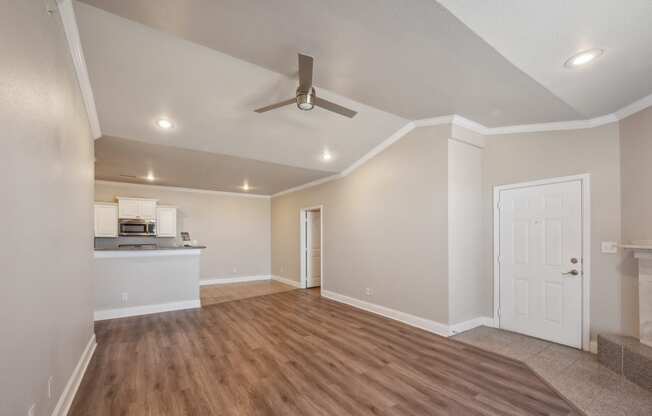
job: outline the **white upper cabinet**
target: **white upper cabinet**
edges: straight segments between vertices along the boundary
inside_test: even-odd
[[[156,219],[156,214],[157,200],[153,199],[131,198],[117,197],[118,201],[119,219],[143,219],[152,220]]]
[[[157,237],[177,237],[177,211],[176,207],[170,207],[160,206],[156,209],[157,215]]]
[[[153,220],[156,219],[157,213],[157,200],[141,200],[139,204],[140,216],[144,219],[149,219]]]
[[[135,199],[119,199],[119,218],[124,219],[136,219],[140,217],[139,201]]]
[[[95,216],[94,223],[94,231],[95,237],[105,237],[114,238],[118,236],[118,207],[116,204],[108,203],[96,203],[94,207]]]

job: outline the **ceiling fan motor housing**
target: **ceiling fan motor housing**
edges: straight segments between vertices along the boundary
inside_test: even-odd
[[[308,111],[313,109],[314,105],[315,90],[312,88],[308,92],[297,89],[296,100],[298,108],[304,111]]]

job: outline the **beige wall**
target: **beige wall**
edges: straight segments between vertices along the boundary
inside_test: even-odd
[[[47,14],[44,2],[16,0],[0,2],[0,49],[3,53],[0,68],[0,161],[1,217],[3,221],[3,236],[0,243],[0,415],[26,415],[30,404],[35,403],[37,416],[51,413],[93,333],[92,249],[93,143],[59,16]],[[53,399],[47,398],[47,382],[53,376]]]
[[[177,232],[189,231],[191,238],[208,247],[203,252],[201,258],[201,279],[212,279],[243,276],[270,275],[270,255],[271,251],[270,230],[270,199],[265,197],[240,196],[214,192],[190,192],[155,186],[97,182],[95,188],[95,201],[114,201],[115,196],[155,198],[163,205],[173,205],[177,207]],[[116,239],[97,239],[99,246],[116,245]],[[172,244],[173,239],[160,239],[162,244]],[[121,238],[121,244],[134,238]]]
[[[272,273],[297,281],[300,274],[299,251],[299,212],[301,208],[323,204],[324,273],[322,279],[324,289],[348,296],[444,323],[448,321],[447,255],[447,141],[450,136],[450,126],[417,128],[348,176],[319,186],[272,198]],[[373,293],[367,297],[364,288],[370,288]]]
[[[601,254],[600,241],[620,241],[621,230],[619,125],[615,123],[591,129],[503,135],[488,137],[485,152],[484,188],[487,255],[487,276],[492,277],[493,212],[492,195],[493,186],[547,178],[587,173],[591,174],[591,226],[592,230],[591,253],[591,321],[592,335],[600,331],[624,333],[634,333],[633,285],[631,279],[620,275],[621,256],[617,254]]]

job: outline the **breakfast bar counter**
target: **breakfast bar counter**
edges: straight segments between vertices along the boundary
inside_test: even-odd
[[[94,251],[95,307],[95,320],[103,320],[200,307],[199,283],[200,279],[200,257],[204,246],[179,246],[159,247],[127,247],[99,248]]]

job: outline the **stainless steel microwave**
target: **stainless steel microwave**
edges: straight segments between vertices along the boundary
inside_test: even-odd
[[[119,222],[119,236],[156,236],[156,223],[154,220],[134,219],[120,219]]]

